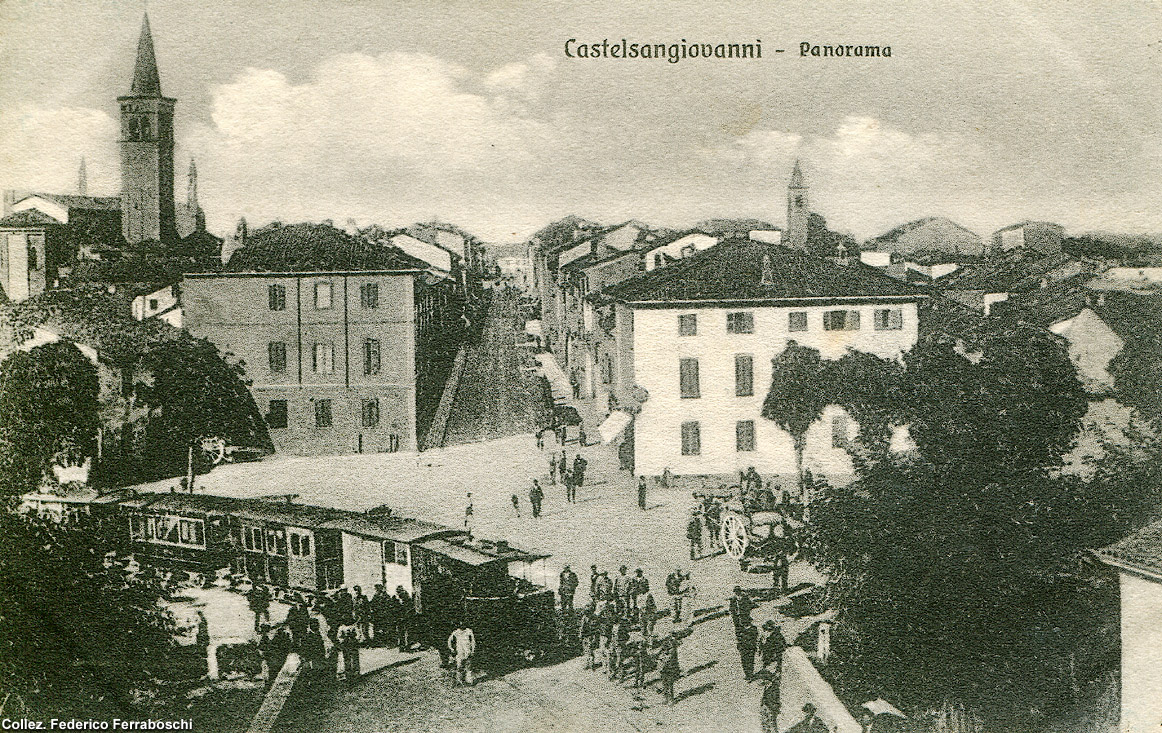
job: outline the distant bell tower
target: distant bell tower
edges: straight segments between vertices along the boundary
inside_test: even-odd
[[[130,93],[119,98],[121,122],[120,154],[122,183],[121,187],[122,231],[127,243],[134,244],[147,240],[172,241],[176,238],[174,195],[174,152],[173,115],[176,99],[162,96],[154,48],[147,14],[143,19]]]
[[[87,176],[85,159],[82,155],[80,162],[78,173],[77,194],[81,196],[87,196]]]
[[[809,212],[808,189],[804,181],[798,160],[796,159],[788,188],[786,232],[784,239],[785,244],[790,247],[800,249],[806,249]]]

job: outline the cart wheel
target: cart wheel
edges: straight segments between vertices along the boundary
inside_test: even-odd
[[[728,514],[722,519],[721,534],[722,545],[727,555],[736,560],[741,560],[747,549],[749,542],[746,525],[743,519],[735,514]]]

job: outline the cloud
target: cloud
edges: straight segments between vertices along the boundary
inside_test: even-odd
[[[115,194],[118,188],[119,164],[116,142],[119,134],[118,125],[106,112],[86,108],[22,105],[7,109],[0,108],[0,187],[65,192],[75,192],[80,158],[85,157],[89,190],[93,194]]]

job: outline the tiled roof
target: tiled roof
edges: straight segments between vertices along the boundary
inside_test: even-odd
[[[67,208],[74,209],[105,210],[120,210],[121,202],[120,197],[98,197],[37,192],[32,192],[20,200],[35,197],[47,199]]]
[[[1149,525],[1135,533],[1105,548],[1094,552],[1102,561],[1115,566],[1127,568],[1158,577],[1162,581],[1162,520]]]
[[[36,227],[48,225],[59,225],[62,223],[54,218],[35,209],[29,209],[10,214],[0,219],[0,227]]]
[[[606,289],[604,293],[616,300],[627,302],[708,301],[758,301],[827,298],[924,297],[922,290],[892,278],[855,260],[845,266],[778,245],[736,239],[724,242],[676,263],[633,278]],[[770,283],[763,284],[764,256],[770,259]]]
[[[310,272],[314,271],[405,270],[427,270],[430,266],[425,262],[393,247],[384,247],[368,243],[331,226],[320,224],[296,224],[276,227],[265,227],[255,232],[245,246],[234,253],[225,269],[230,272]]]
[[[987,261],[977,265],[967,266],[941,279],[941,285],[947,289],[964,290],[982,290],[990,292],[1003,292],[1026,286],[1048,272],[1064,265],[1074,258],[1067,254],[1060,252],[1048,255],[1017,250],[1001,258]]]

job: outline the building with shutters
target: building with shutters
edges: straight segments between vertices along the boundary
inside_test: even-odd
[[[265,415],[276,452],[308,455],[417,450],[431,422],[462,335],[460,290],[454,278],[396,249],[371,250],[374,260],[350,259],[348,269],[311,269],[288,261],[280,269],[277,248],[269,249],[270,258],[259,252],[245,263],[264,267],[235,272],[187,274],[182,286],[185,327],[243,362],[255,402]]]
[[[791,436],[760,415],[771,380],[772,361],[791,340],[818,349],[824,358],[835,359],[852,349],[895,360],[916,343],[918,334],[918,305],[925,297],[919,290],[854,260],[843,265],[779,245],[731,239],[692,257],[603,290],[596,303],[618,346],[610,373],[617,409],[634,416],[624,427],[623,452],[632,452],[635,473],[660,476],[667,467],[674,475],[727,476],[752,466],[765,475],[795,475],[795,462]],[[840,481],[853,472],[847,449],[859,428],[834,404],[809,432],[805,467]]]

